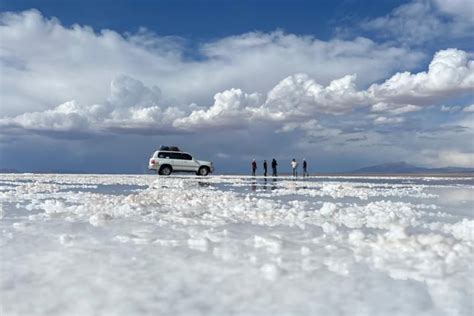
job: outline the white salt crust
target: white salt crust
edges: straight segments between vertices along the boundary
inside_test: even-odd
[[[3,309],[8,315],[26,314],[49,315],[98,313],[119,315],[156,313],[182,315],[262,314],[393,315],[470,315],[473,307],[473,218],[462,216],[443,205],[437,192],[443,188],[472,190],[472,186],[456,184],[457,178],[419,178],[420,184],[384,183],[401,178],[369,178],[381,183],[364,183],[364,178],[333,177],[327,182],[295,181],[290,178],[280,178],[272,190],[262,188],[273,183],[246,177],[180,177],[89,175],[0,175],[0,205],[2,261],[10,273],[2,278]],[[124,193],[108,192],[107,188],[125,186],[135,186]],[[39,305],[45,289],[51,289],[55,294]],[[32,304],[19,304],[27,296]],[[106,290],[99,296],[93,294],[98,289]],[[459,207],[473,207],[469,201]],[[123,301],[126,293],[134,299]],[[375,285],[380,291],[371,292]],[[245,189],[257,186],[255,191]]]

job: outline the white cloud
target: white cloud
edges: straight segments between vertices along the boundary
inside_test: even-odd
[[[369,87],[368,91],[373,99],[383,102],[389,101],[400,104],[413,104],[417,105],[430,104],[439,97],[447,97],[452,95],[472,92],[474,88],[474,62],[465,51],[454,49],[446,49],[436,53],[430,64],[427,72],[421,72],[414,74],[407,72],[397,73],[381,84],[374,84]]]
[[[464,107],[462,111],[465,112],[474,112],[474,104],[470,104],[472,105],[469,105],[465,107]]]
[[[383,17],[379,17],[373,20],[368,21],[363,24],[363,28],[370,30],[374,30],[378,32],[383,36],[394,35],[400,40],[410,42],[422,41],[434,38],[437,34],[439,29],[442,28],[442,22],[432,13],[433,9],[432,5],[429,1],[417,0],[396,8],[388,15]]]
[[[78,106],[73,100],[60,105],[53,109],[40,112],[31,112],[20,115],[10,119],[1,119],[0,124],[5,128],[13,128],[17,127],[22,129],[34,131],[50,131],[63,132],[78,131],[82,130],[86,132],[90,127],[89,117],[100,117],[103,111],[103,106],[92,106],[85,109]],[[96,112],[100,115],[95,116]]]
[[[120,76],[111,82],[111,90],[108,99],[104,104],[82,105],[76,101],[68,101],[52,109],[39,112],[29,112],[10,118],[0,118],[0,126],[11,133],[20,130],[24,130],[41,133],[45,132],[60,133],[76,132],[90,133],[119,132],[140,133],[147,132],[151,134],[156,133],[173,133],[172,124],[174,120],[185,115],[183,111],[175,107],[160,107],[158,103],[160,98],[160,93],[157,87],[148,88],[141,82],[125,76]]]
[[[310,120],[310,121],[300,124],[299,128],[305,132],[305,137],[307,141],[312,142],[318,142],[320,143],[326,141],[331,141],[338,137],[342,132],[340,129],[327,127],[322,125],[315,120]]]
[[[322,127],[316,119],[312,119],[303,123],[297,122],[293,122],[285,123],[282,127],[278,132],[289,132],[293,131],[297,129],[305,131],[319,130],[323,128]]]
[[[387,124],[398,124],[404,122],[404,118],[400,117],[389,117],[379,116],[374,119],[374,124],[378,125]]]
[[[166,73],[169,65],[174,65],[179,59],[179,54],[171,52],[161,55],[146,50],[113,31],[105,30],[95,33],[91,28],[74,25],[70,28],[63,27],[57,19],[44,19],[39,12],[33,10],[20,13],[4,13],[0,15],[0,38],[2,38],[2,49],[0,53],[2,80],[0,91],[2,98],[2,114],[16,114],[43,110],[75,98],[80,104],[91,104],[103,101],[108,92],[109,84],[117,75],[124,73],[132,76],[135,74]]]
[[[468,58],[468,53],[455,49],[447,49],[436,53],[427,72],[421,72],[413,74],[408,72],[397,73],[380,84],[373,84],[366,90],[358,90],[355,83],[356,75],[348,75],[332,81],[326,86],[319,84],[312,78],[305,74],[297,74],[284,79],[268,92],[266,100],[258,107],[259,98],[255,95],[248,103],[249,96],[238,89],[229,90],[217,95],[215,104],[207,110],[193,111],[189,117],[181,119],[175,122],[175,126],[189,128],[211,126],[242,126],[251,121],[271,121],[283,124],[294,122],[305,122],[312,119],[316,119],[322,114],[346,114],[358,108],[364,108],[371,104],[371,111],[388,115],[402,115],[412,112],[420,111],[424,106],[430,105],[436,100],[444,99],[456,94],[470,93],[474,88],[474,62]],[[374,120],[375,124],[396,124],[404,122],[403,117],[389,118],[382,116]]]
[[[439,11],[443,13],[451,16],[464,22],[474,22],[474,3],[470,0],[448,0],[450,1],[442,0],[434,0],[434,4],[435,3]]]
[[[215,102],[211,107],[205,110],[196,110],[186,117],[176,119],[173,125],[177,128],[185,129],[194,129],[202,127],[225,127],[229,128],[234,127],[240,127],[246,123],[251,114],[251,109],[259,105],[261,97],[258,93],[247,94],[238,89],[231,89],[216,94],[214,97]]]
[[[423,108],[421,106],[409,104],[403,105],[405,104],[389,104],[384,102],[380,102],[373,105],[372,104],[371,111],[374,112],[384,112],[388,114],[397,115],[413,112],[419,111]]]
[[[367,100],[364,92],[357,91],[355,83],[356,79],[356,75],[347,75],[339,79],[333,80],[325,87],[317,83],[314,79],[310,78],[305,74],[297,74],[284,79],[273,88],[268,94],[265,104],[258,110],[263,115],[268,114],[277,119],[281,117],[305,117],[319,112],[326,113],[343,113],[351,110],[357,106],[363,105]]]
[[[470,153],[454,151],[441,151],[438,155],[439,165],[449,166],[472,167],[474,167],[474,153]]]
[[[283,131],[294,123],[299,124],[317,120],[321,115],[345,115],[357,109],[379,113],[374,120],[374,124],[399,124],[405,121],[401,115],[421,110],[423,105],[431,105],[430,100],[446,98],[453,94],[467,93],[474,88],[474,63],[468,57],[466,52],[454,49],[448,49],[435,54],[427,72],[411,73],[398,73],[380,84],[373,84],[366,90],[356,89],[356,75],[348,75],[332,81],[326,86],[320,84],[306,74],[296,74],[282,80],[268,92],[265,100],[260,93],[247,93],[240,89],[233,88],[215,94],[213,104],[209,107],[199,107],[194,104],[174,106],[162,95],[160,88],[154,86],[148,87],[141,81],[125,76],[119,76],[111,82],[109,95],[103,104],[83,105],[79,102],[68,102],[49,110],[29,112],[13,117],[5,117],[0,121],[0,125],[11,128],[43,131],[49,128],[54,132],[83,129],[91,133],[95,132],[145,133],[173,133],[203,129],[218,128],[222,130],[240,128],[265,122],[279,125]]]
[[[428,150],[423,152],[423,156],[422,161],[426,164],[438,167],[443,167],[448,166],[457,167],[474,168],[474,153],[470,152],[465,152],[457,150]]]
[[[463,108],[460,106],[450,106],[442,105],[440,109],[441,112],[445,112],[454,113],[459,111]]]
[[[2,100],[0,116],[9,116],[46,110],[70,100],[75,100],[80,104],[104,103],[109,93],[109,83],[120,74],[135,78],[148,86],[158,85],[167,104],[181,106],[191,103],[208,104],[216,92],[236,88],[246,91],[268,92],[281,79],[299,72],[304,72],[322,84],[326,84],[349,73],[358,73],[357,83],[363,86],[380,79],[401,68],[408,69],[415,66],[424,55],[405,48],[380,45],[364,37],[346,41],[336,39],[324,41],[308,36],[300,36],[279,31],[268,33],[254,32],[224,38],[198,46],[194,53],[199,59],[190,59],[183,57],[186,46],[185,40],[173,37],[162,37],[142,29],[138,33],[122,35],[111,30],[94,30],[87,26],[74,25],[70,27],[63,26],[58,19],[46,19],[36,9],[19,13],[0,13],[0,37],[2,41],[0,60],[2,75],[0,89]]]
[[[391,154],[400,154],[400,147],[422,148],[430,143],[401,144],[399,136],[411,127],[411,115],[416,118],[415,112],[425,108],[427,112],[442,101],[472,93],[474,86],[474,67],[471,55],[463,50],[448,49],[437,52],[427,70],[416,73],[407,71],[419,66],[423,55],[402,45],[380,44],[366,38],[322,41],[310,36],[300,36],[279,31],[270,33],[254,32],[203,43],[193,52],[198,58],[185,57],[186,41],[176,37],[161,37],[144,29],[134,34],[119,34],[110,30],[95,31],[86,26],[64,27],[57,19],[46,19],[37,11],[0,14],[0,67],[2,73],[0,88],[0,128],[2,134],[41,135],[68,138],[76,137],[78,133],[89,134],[142,134],[153,135],[211,130],[213,141],[220,141],[226,154],[234,153],[243,134],[257,149],[261,146],[273,147],[276,143],[285,145],[323,147],[339,158],[342,145],[349,152],[376,157],[379,151],[367,152],[367,148],[391,147]],[[450,134],[440,132],[436,144],[450,152],[464,153],[467,132],[458,132],[452,127]],[[455,115],[464,117],[473,111],[472,105]],[[443,12],[452,16],[456,15],[454,8],[446,7]],[[382,134],[381,130],[393,130],[394,136]],[[464,131],[468,122],[458,122]],[[436,110],[437,115],[447,115]]]
[[[373,31],[379,36],[389,39],[395,39],[396,41],[405,42],[416,45],[432,40],[442,38],[453,38],[472,37],[474,30],[474,6],[471,0],[414,0],[396,8],[389,14],[385,16],[376,18],[362,23],[362,28],[366,30]]]
[[[109,95],[107,99],[108,102],[119,108],[126,108],[138,106],[140,107],[153,105],[157,105],[161,97],[161,91],[157,86],[147,87],[140,81],[127,76],[122,75],[117,77],[111,82]]]

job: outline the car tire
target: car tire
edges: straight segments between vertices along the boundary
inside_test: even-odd
[[[210,171],[208,167],[200,167],[197,174],[200,176],[206,176],[208,175]]]
[[[166,176],[171,175],[172,171],[172,168],[170,166],[166,166],[166,165],[161,167],[159,173],[160,175],[164,175]]]

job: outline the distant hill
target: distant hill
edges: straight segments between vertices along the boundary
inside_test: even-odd
[[[447,167],[441,168],[430,168],[420,167],[409,164],[405,162],[393,162],[377,165],[361,168],[353,171],[350,173],[383,173],[387,174],[406,173],[422,173],[429,174],[452,173],[474,173],[474,168]]]
[[[55,170],[28,170],[20,170],[9,168],[0,168],[0,174],[3,173],[36,173],[40,174],[44,173],[48,173],[57,174],[55,173],[62,174],[83,174],[86,173],[82,171],[66,170],[59,170],[61,169]]]
[[[15,169],[9,168],[0,168],[0,173],[19,173],[19,171]]]

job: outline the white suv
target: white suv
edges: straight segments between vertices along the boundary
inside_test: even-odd
[[[160,150],[155,151],[150,159],[148,168],[151,170],[156,170],[159,175],[169,175],[173,172],[194,172],[198,175],[205,176],[214,171],[212,162],[197,160],[187,153],[179,151],[177,147],[162,146]]]

